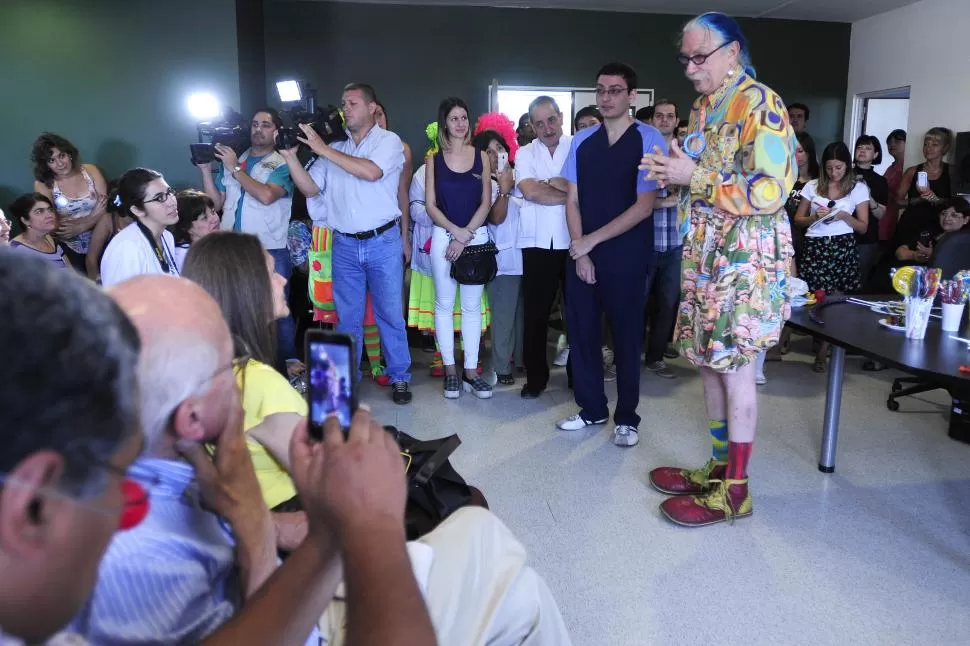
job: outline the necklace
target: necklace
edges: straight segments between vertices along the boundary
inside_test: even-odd
[[[49,234],[45,234],[39,243],[36,244],[25,235],[21,236],[23,243],[26,246],[42,253],[54,253],[56,250],[56,246]],[[45,245],[48,248],[40,248]]]

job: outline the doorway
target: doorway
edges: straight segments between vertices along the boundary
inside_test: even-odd
[[[910,87],[904,87],[885,91],[863,94],[856,97],[858,109],[857,126],[854,130],[853,139],[849,144],[854,144],[854,140],[861,134],[867,134],[876,137],[882,146],[883,152],[882,162],[873,168],[882,175],[893,162],[886,149],[886,137],[894,130],[899,129],[906,130],[908,122]]]

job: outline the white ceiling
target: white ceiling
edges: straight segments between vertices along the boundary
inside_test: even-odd
[[[722,11],[732,16],[841,22],[852,22],[914,3],[919,0],[336,0],[348,2],[388,4],[452,5],[533,8],[551,8],[692,15],[710,11]]]

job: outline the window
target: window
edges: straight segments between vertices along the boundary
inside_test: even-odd
[[[507,116],[517,128],[520,117],[527,112],[530,104],[535,98],[545,95],[553,98],[557,103],[564,116],[568,117],[563,131],[567,134],[571,134],[573,109],[573,92],[548,90],[540,88],[536,89],[506,89],[500,88],[497,93],[498,105],[498,111]]]
[[[591,88],[503,86],[494,81],[490,88],[490,111],[503,113],[517,126],[520,117],[528,111],[528,107],[532,100],[543,95],[550,96],[555,99],[564,116],[564,133],[572,134],[573,119],[578,110],[596,103],[595,90]],[[652,89],[638,89],[636,105],[632,108],[634,112],[640,108],[653,105],[654,93]]]

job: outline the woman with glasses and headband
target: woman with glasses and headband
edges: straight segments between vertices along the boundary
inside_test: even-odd
[[[701,526],[752,515],[747,469],[756,430],[755,361],[759,353],[774,345],[791,310],[788,283],[792,253],[790,224],[784,206],[796,179],[795,140],[784,104],[775,92],[756,80],[745,35],[733,19],[721,13],[706,13],[688,22],[683,29],[679,60],[701,96],[694,102],[683,150],[672,141],[670,157],[658,153],[643,157],[651,179],[682,188],[680,210],[685,237],[682,267],[682,294],[677,333],[681,354],[700,367],[714,455],[702,469],[664,467],[654,470],[649,476],[655,489],[673,496],[661,505],[661,511],[672,521],[683,526]]]
[[[179,222],[175,190],[168,185],[161,174],[151,169],[136,168],[126,172],[119,181],[117,189],[109,196],[109,202],[117,212],[133,219],[133,224],[121,230],[108,244],[101,261],[101,278],[103,286],[107,287],[139,275],[154,274],[179,274],[176,262],[174,237],[166,228]]]
[[[289,445],[294,428],[308,413],[306,401],[273,366],[277,362],[276,321],[290,314],[284,291],[286,279],[276,272],[273,258],[254,235],[232,232],[215,232],[199,239],[191,245],[185,259],[182,276],[201,286],[218,303],[235,341],[236,379],[241,391],[247,444],[265,502],[273,512],[279,550],[293,551],[307,534],[306,520],[290,475]]]

